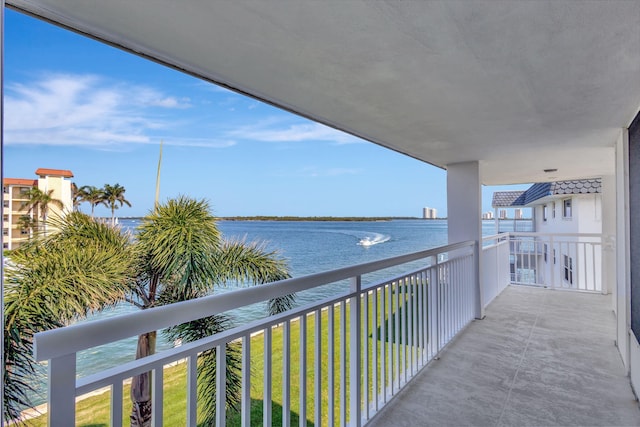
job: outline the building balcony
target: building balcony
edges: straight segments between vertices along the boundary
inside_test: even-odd
[[[612,313],[610,295],[557,291],[526,286],[510,286],[487,307],[485,319],[474,321],[441,352],[440,356],[416,377],[369,425],[374,426],[451,426],[456,425],[507,426],[625,426],[640,425],[640,412],[615,343],[615,317]]]
[[[197,361],[202,352],[214,349],[219,378],[225,378],[228,345],[232,342],[241,355],[240,425],[272,425],[274,411],[282,411],[282,425],[290,425],[293,415],[316,425],[585,425],[640,425],[640,413],[615,344],[615,323],[610,296],[598,289],[588,290],[568,287],[566,291],[545,289],[536,271],[529,275],[538,287],[511,286],[516,235],[503,234],[487,238],[482,248],[472,241],[227,293],[40,333],[35,336],[35,357],[49,364],[49,420],[52,427],[74,425],[77,397],[106,387],[111,393],[111,425],[121,425],[123,417],[124,384],[132,377],[152,370],[154,425],[163,425],[164,367],[184,360],[187,392],[183,403],[185,426],[197,425]],[[247,322],[218,334],[76,380],[76,356],[79,351],[219,313],[328,284],[340,284],[333,297],[277,315]],[[216,382],[216,425],[223,426],[232,414],[225,409],[226,383]],[[584,258],[577,257],[573,268],[593,275],[601,271],[583,267]],[[262,412],[257,420],[250,407],[261,400]],[[384,271],[389,279],[372,279],[370,274]],[[486,318],[478,319],[486,306]],[[480,263],[481,277],[475,273]]]

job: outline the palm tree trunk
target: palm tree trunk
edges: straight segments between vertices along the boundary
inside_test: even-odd
[[[114,226],[115,226],[115,212],[114,205],[112,205],[111,210],[112,215],[111,220],[111,225]]]
[[[152,372],[150,371],[133,377],[131,387],[132,411],[130,417],[131,427],[151,427],[152,415]],[[139,336],[136,354],[136,359],[138,359],[154,354],[156,346],[156,330]]]

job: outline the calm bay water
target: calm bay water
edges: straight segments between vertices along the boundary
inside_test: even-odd
[[[293,277],[297,277],[432,248],[447,244],[447,222],[443,220],[395,220],[391,221],[335,222],[302,221],[298,222],[274,221],[220,221],[218,225],[226,239],[264,242],[268,250],[274,250],[287,261]],[[84,376],[134,359],[136,342],[136,337],[78,353],[78,376]],[[344,281],[297,294],[297,303],[303,305],[341,292],[349,284]],[[264,306],[257,305],[234,311],[234,318],[246,321],[264,316]],[[113,316],[137,310],[130,305],[121,304],[116,307],[94,316],[87,321]],[[364,283],[383,279],[409,269],[407,265],[363,277]],[[483,235],[495,234],[494,221],[483,221]],[[122,228],[134,230],[139,220],[120,220]],[[172,343],[167,342],[159,335],[158,346],[160,350],[171,347]],[[501,223],[501,231],[505,231],[505,223]],[[226,292],[226,288],[215,292]],[[44,399],[34,399],[39,403]]]

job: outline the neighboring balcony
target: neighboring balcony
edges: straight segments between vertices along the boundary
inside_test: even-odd
[[[640,425],[640,415],[614,344],[615,329],[610,297],[602,294],[603,286],[584,292],[564,292],[509,285],[518,271],[538,285],[544,260],[519,264],[523,246],[528,246],[536,259],[545,256],[536,249],[547,236],[529,233],[525,236],[506,233],[484,239],[481,257],[476,242],[465,242],[421,252],[208,297],[36,334],[35,358],[49,362],[49,415],[51,426],[73,426],[75,417],[75,397],[107,387],[111,401],[111,425],[120,426],[128,411],[123,391],[125,382],[134,375],[153,370],[154,425],[163,425],[164,367],[183,360],[186,396],[178,405],[184,425],[195,426],[197,414],[197,358],[202,351],[215,350],[218,380],[226,377],[226,356],[231,344],[241,357],[240,417],[225,410],[225,381],[216,382],[217,426],[236,416],[242,426],[258,423],[271,426],[276,412],[287,427],[297,417],[302,425],[474,425],[582,424],[588,414],[594,414],[593,425],[629,424]],[[292,293],[338,283],[334,297],[275,316],[255,320],[218,334],[76,380],[76,353],[82,350]],[[603,250],[581,251],[601,258],[575,256],[572,267],[576,286],[565,289],[579,290],[577,275],[601,274],[601,262]],[[579,253],[584,236],[573,236],[566,254]],[[483,279],[479,285],[475,272],[479,260]],[[602,236],[588,240],[602,249]],[[262,407],[259,416],[251,410],[252,402]],[[486,305],[486,319],[474,320]],[[516,244],[524,237],[533,243]],[[554,245],[567,237],[555,236]]]

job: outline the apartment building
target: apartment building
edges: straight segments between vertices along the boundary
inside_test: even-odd
[[[24,228],[25,222],[21,217],[27,217],[32,221],[42,221],[42,212],[39,206],[29,207],[29,191],[33,188],[37,188],[46,193],[51,192],[51,198],[61,201],[62,207],[52,203],[48,205],[48,217],[57,216],[62,216],[73,209],[72,196],[72,182],[68,179],[73,177],[73,172],[66,170],[39,168],[34,173],[39,177],[35,179],[15,178],[3,178],[3,231],[2,240],[3,250],[10,250],[18,247],[33,235],[33,228]],[[46,230],[46,224],[40,223],[41,228]]]

